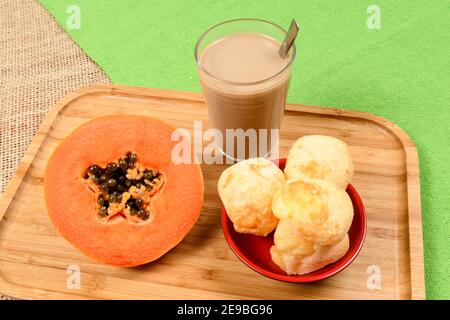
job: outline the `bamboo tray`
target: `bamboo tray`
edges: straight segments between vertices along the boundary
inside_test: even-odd
[[[285,283],[269,279],[248,268],[235,256],[225,241],[220,224],[220,202],[216,189],[217,180],[225,165],[202,165],[205,181],[205,200],[200,219],[184,240],[175,248],[156,262],[136,268],[128,269],[98,264],[80,253],[56,232],[47,215],[43,197],[43,174],[47,159],[56,145],[74,129],[88,120],[105,114],[145,114],[160,118],[176,126],[192,130],[194,120],[203,120],[206,129],[209,125],[206,108],[200,94],[109,85],[86,87],[64,98],[48,115],[31,144],[8,188],[0,200],[0,292],[20,298],[37,299],[233,299],[419,299],[425,298],[420,197],[417,153],[413,143],[401,129],[386,120],[368,114],[324,108],[296,105],[287,105],[281,135],[281,156],[285,156],[289,148],[296,139],[305,134],[324,134],[339,137],[350,145],[355,164],[355,176],[353,182],[365,204],[368,217],[368,233],[363,249],[355,261],[344,271],[324,281],[308,284]],[[79,266],[81,273],[81,285],[79,289],[69,289],[66,283],[68,278],[67,268],[72,265]],[[370,284],[374,277],[370,273],[373,268],[379,268],[380,287],[376,288]]]

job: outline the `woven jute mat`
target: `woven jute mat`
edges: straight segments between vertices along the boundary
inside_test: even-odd
[[[19,162],[46,114],[58,100],[70,92],[87,85],[102,83],[110,83],[110,79],[73,41],[55,21],[51,15],[34,0],[0,0],[0,193],[2,193],[14,173]],[[8,298],[0,294],[0,301]]]

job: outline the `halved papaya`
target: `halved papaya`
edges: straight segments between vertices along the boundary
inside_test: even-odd
[[[157,119],[144,116],[127,116],[119,115],[98,118],[90,121],[76,129],[55,149],[47,164],[44,183],[45,191],[45,198],[50,218],[61,234],[71,243],[85,254],[100,262],[119,266],[130,267],[148,263],[160,257],[180,242],[196,222],[202,208],[204,188],[202,173],[198,164],[175,164],[171,159],[171,151],[176,143],[171,138],[175,128]]]

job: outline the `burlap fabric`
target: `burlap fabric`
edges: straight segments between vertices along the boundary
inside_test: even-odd
[[[46,114],[58,100],[68,93],[85,85],[100,83],[109,83],[110,79],[71,39],[58,25],[50,14],[34,0],[0,0],[0,193],[3,192],[32,138]],[[0,294],[0,300],[7,298]]]
[[[70,38],[57,24],[49,14],[35,0],[1,0],[0,5],[0,130],[1,137],[0,144],[0,192],[3,192],[25,150],[48,110],[62,97],[68,93],[78,88],[90,84],[111,82],[106,75]]]

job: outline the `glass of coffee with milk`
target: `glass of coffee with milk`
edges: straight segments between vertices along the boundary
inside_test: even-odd
[[[275,24],[267,21],[256,19],[238,19],[221,23],[213,27],[204,33],[197,42],[195,49],[195,59],[197,64],[202,90],[208,110],[208,114],[213,126],[219,133],[216,137],[216,145],[221,153],[229,160],[233,162],[255,157],[272,157],[277,153],[279,132],[286,102],[292,65],[296,54],[296,49],[293,43],[286,45],[287,31]]]

